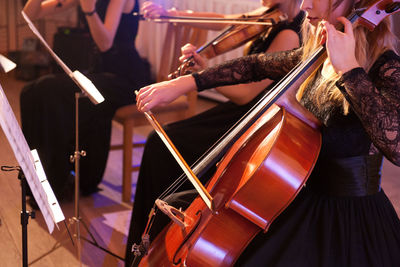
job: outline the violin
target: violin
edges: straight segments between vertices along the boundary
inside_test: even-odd
[[[259,16],[245,16],[244,18],[240,18],[239,21],[245,19],[247,25],[239,24],[233,24],[212,40],[195,51],[199,54],[208,59],[210,59],[214,57],[230,51],[244,44],[260,35],[273,26],[283,21],[287,20],[287,15],[283,13],[275,6],[269,9],[268,9]],[[193,55],[184,61],[178,68],[176,71],[168,75],[168,79],[173,79],[183,75],[190,74],[191,72],[190,68],[195,65],[194,59]],[[258,22],[267,22],[269,23],[258,24]],[[248,24],[252,22],[255,24]]]
[[[188,23],[192,24],[197,23],[209,24],[209,23],[241,25],[263,25],[270,26],[271,22],[269,17],[263,17],[263,15],[248,15],[250,16],[245,15],[240,18],[236,19],[232,18],[224,18],[202,17],[175,16],[168,16],[164,15],[156,18],[148,18],[141,14],[137,12],[133,12],[132,15],[137,17],[141,20],[150,21],[160,23],[165,23],[163,22],[172,23]]]
[[[277,217],[293,200],[305,184],[313,168],[318,156],[321,143],[321,137],[318,120],[296,100],[297,89],[314,71],[321,67],[327,56],[325,47],[321,46],[306,60],[301,62],[282,79],[271,91],[267,92],[242,120],[237,123],[225,137],[208,152],[193,168],[195,174],[201,172],[209,162],[210,158],[217,157],[234,139],[233,144],[218,165],[217,171],[207,186],[212,205],[207,206],[201,197],[196,198],[184,212],[174,209],[164,208],[174,220],[157,236],[140,262],[140,266],[232,266],[253,238],[261,231],[266,232],[271,224]],[[400,11],[400,1],[380,0],[365,8],[355,10],[348,18],[352,23],[356,22],[372,29],[388,16]]]

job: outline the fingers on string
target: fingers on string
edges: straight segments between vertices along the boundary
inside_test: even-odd
[[[336,19],[344,25],[344,33],[349,35],[353,35],[353,26],[352,24],[347,18],[343,17],[339,17]]]
[[[161,6],[154,5],[150,5],[143,9],[143,14],[145,17],[152,18],[157,18],[161,16],[163,12],[163,10]]]
[[[147,86],[140,89],[139,92],[136,97],[137,106],[140,110],[145,100],[145,98],[150,92],[151,86]]]
[[[196,50],[196,47],[193,45],[189,43],[181,47],[181,51],[182,55],[179,59],[181,61],[182,61],[189,57],[193,56]]]

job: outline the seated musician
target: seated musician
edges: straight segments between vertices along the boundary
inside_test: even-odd
[[[236,263],[237,266],[297,266],[301,267],[358,266],[400,266],[400,220],[380,184],[383,156],[400,167],[400,58],[394,47],[395,38],[391,32],[391,17],[383,19],[371,32],[365,27],[366,23],[360,23],[354,26],[345,18],[352,10],[365,7],[377,1],[359,0],[303,0],[302,7],[307,17],[304,23],[303,47],[292,51],[252,55],[163,83],[153,85],[142,88],[137,98],[138,109],[147,111],[158,105],[168,103],[178,96],[193,90],[203,90],[219,86],[253,82],[267,78],[279,80],[300,62],[308,60],[321,43],[326,43],[327,57],[321,66],[301,85],[297,96],[302,106],[312,113],[321,122],[322,146],[318,159],[306,186],[272,224],[266,233],[259,233],[247,247]],[[373,20],[378,12],[372,12],[365,19]],[[344,25],[344,31],[336,30],[340,25]],[[161,246],[157,251],[164,256]],[[267,201],[268,195],[262,197]]]
[[[221,104],[209,110],[186,120],[177,122],[164,127],[167,133],[187,162],[191,164],[196,160],[256,103],[266,88],[270,88],[274,84],[271,78],[249,84],[220,87],[215,88],[231,100]],[[139,244],[148,219],[148,215],[156,199],[178,178],[182,171],[158,136],[154,132],[149,135],[146,143],[137,182],[126,252],[126,266],[130,266],[133,256],[131,248],[134,243]],[[288,50],[298,47],[301,39],[300,35],[301,25],[304,15],[300,10],[300,0],[266,0],[261,3],[267,8],[277,5],[279,10],[288,16],[288,20],[276,25],[262,33],[257,39],[253,41],[249,49],[250,54]],[[142,7],[142,11],[145,16],[156,17],[160,15],[199,16],[205,16],[204,13],[171,10],[167,11],[160,6],[150,2],[145,2]],[[188,44],[182,47],[181,62],[193,54],[196,64],[193,68],[198,69],[205,65],[205,58],[195,52],[195,46]],[[167,216],[161,215],[156,217],[149,236],[153,239],[168,221]],[[211,15],[216,17],[239,18],[244,14],[226,15],[212,13]],[[213,166],[201,179],[203,183],[207,181],[215,170]],[[178,190],[192,189],[191,185],[187,183]],[[201,24],[197,26],[205,26]]]
[[[87,24],[85,29],[90,33],[94,43],[93,48],[97,57],[96,64],[87,76],[94,84],[106,100],[98,105],[92,104],[88,98],[81,98],[79,102],[79,138],[80,148],[86,151],[87,155],[81,158],[80,167],[80,192],[85,196],[97,192],[105,169],[110,144],[111,126],[111,120],[116,109],[121,106],[133,103],[131,88],[139,88],[150,82],[150,69],[140,57],[134,46],[135,37],[138,29],[138,19],[130,13],[139,10],[138,0],[45,0],[29,0],[24,7],[24,11],[31,19],[35,19],[60,12],[79,5],[85,16]],[[49,181],[59,201],[73,200],[74,179],[73,175],[74,165],[69,161],[69,156],[74,154],[75,136],[74,118],[75,106],[74,93],[80,90],[66,74],[52,74],[40,78],[25,87],[21,95],[21,109],[22,129],[30,147],[37,149]]]

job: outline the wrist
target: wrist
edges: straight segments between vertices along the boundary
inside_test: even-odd
[[[197,88],[194,78],[192,75],[185,75],[181,76],[176,79],[179,84],[182,85],[182,94],[185,94],[191,91],[195,91]]]
[[[167,10],[166,15],[169,16],[178,16],[179,14],[178,10],[174,7],[172,8]]]
[[[340,76],[347,72],[352,70],[356,68],[360,68],[361,67],[358,63],[356,64],[347,65],[347,66],[342,68],[337,71],[337,72]]]
[[[92,11],[87,12],[83,10],[82,11],[85,16],[91,16],[95,14],[97,11],[95,6],[92,10]]]

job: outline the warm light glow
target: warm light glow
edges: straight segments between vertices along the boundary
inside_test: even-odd
[[[300,184],[299,185],[299,180],[297,176],[295,176],[290,172],[290,168],[286,168],[287,164],[282,164],[282,162],[278,163],[274,162],[272,159],[264,162],[265,165],[280,177],[288,184],[292,186],[296,191]]]
[[[71,79],[72,77],[76,83],[77,82],[79,86],[88,96],[92,101],[96,104],[102,103],[104,100],[104,98],[92,82],[85,76],[81,73],[79,71],[75,70],[71,75]]]
[[[215,259],[223,259],[226,255],[226,251],[222,250],[214,244],[209,242],[208,240],[201,238],[198,239],[196,246],[198,248],[200,248],[201,252],[201,254],[208,255],[209,258],[211,254],[213,257]]]

